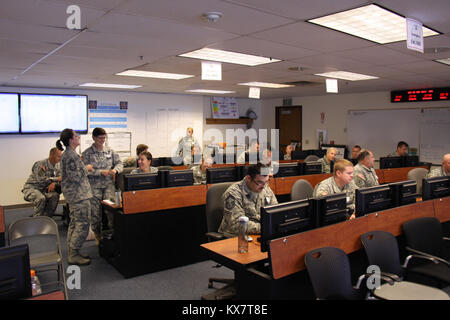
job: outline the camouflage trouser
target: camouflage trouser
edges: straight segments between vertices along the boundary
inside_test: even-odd
[[[58,205],[60,194],[56,192],[42,192],[37,189],[33,189],[24,189],[23,192],[24,196],[24,200],[28,201],[33,203],[34,207],[34,212],[33,216],[47,216],[52,217]]]
[[[69,203],[70,219],[67,236],[67,241],[68,247],[77,250],[81,248],[83,243],[87,237],[89,232],[90,223],[89,218],[91,207],[90,199],[86,199],[78,202]]]
[[[101,200],[108,200],[115,201],[115,185],[111,185],[105,188],[92,188],[93,197],[90,199],[91,203],[91,214],[90,219],[92,231],[96,233],[100,233],[102,229],[102,211]],[[108,228],[111,229],[113,228],[113,218],[107,211],[108,224]]]

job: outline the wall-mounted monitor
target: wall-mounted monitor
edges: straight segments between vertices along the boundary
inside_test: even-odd
[[[261,208],[261,251],[263,252],[267,251],[269,241],[278,238],[309,230],[314,229],[316,224],[316,219],[309,200],[306,199],[273,205],[267,206]]]
[[[19,95],[16,93],[0,93],[0,134],[9,133],[19,133],[20,126],[19,119]]]
[[[87,133],[88,129],[88,120],[87,95],[69,95],[47,94],[20,94],[20,109],[21,133],[49,133],[60,132],[67,127],[81,133]]]

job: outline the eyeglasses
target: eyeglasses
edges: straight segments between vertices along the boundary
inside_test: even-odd
[[[269,182],[270,179],[268,179],[268,180],[264,182],[260,181],[256,181],[256,180],[252,178],[252,181],[257,185],[260,187],[262,187],[266,186]]]

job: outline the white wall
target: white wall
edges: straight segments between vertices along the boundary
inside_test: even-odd
[[[50,93],[81,94],[87,94],[89,100],[96,100],[100,102],[111,102],[128,101],[128,127],[132,133],[131,150],[133,154],[137,144],[146,142],[151,151],[158,133],[148,129],[145,115],[159,108],[177,108],[196,121],[192,125],[194,129],[194,134],[201,142],[205,127],[203,119],[211,116],[211,111],[208,98],[203,96],[148,93],[136,93],[112,91],[81,90],[0,87],[0,91],[7,92]],[[36,161],[48,157],[49,149],[53,147],[59,136],[58,134],[35,134],[31,135],[0,135],[1,164],[0,179],[0,204],[4,206],[22,204],[26,203],[21,192],[24,183],[30,174],[32,165]],[[257,113],[260,112],[261,102],[250,99],[239,99],[240,115],[245,114],[247,104],[252,105]],[[185,124],[172,130],[178,129],[185,133]],[[159,154],[154,154],[154,156],[166,156]]]
[[[390,92],[374,92],[370,93],[350,94],[329,94],[322,96],[298,97],[293,97],[292,105],[297,106],[302,105],[302,141],[303,149],[313,149],[317,148],[318,144],[316,137],[316,129],[322,128],[327,129],[328,141],[334,140],[335,144],[342,144],[347,145],[347,113],[349,110],[370,109],[392,109],[428,107],[440,107],[449,106],[450,102],[437,102],[397,103],[394,104],[390,102]],[[275,107],[282,106],[282,99],[262,100],[262,128],[275,128]],[[320,115],[321,111],[325,113],[324,123],[320,123]],[[391,147],[394,152],[396,145]]]

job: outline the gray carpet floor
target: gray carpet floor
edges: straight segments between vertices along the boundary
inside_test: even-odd
[[[112,266],[100,256],[95,241],[86,241],[83,246],[82,252],[88,254],[91,258],[91,264],[87,266],[81,266],[81,288],[68,290],[69,300],[199,300],[201,296],[212,292],[216,289],[208,289],[208,281],[210,277],[233,278],[233,271],[225,267],[216,268],[216,263],[209,260],[185,266],[126,279]],[[30,207],[18,209],[5,209],[5,222],[7,231],[10,223],[18,219],[32,215],[33,209]],[[64,258],[64,264],[67,271],[67,260],[66,229],[59,216],[53,218],[58,223],[60,233],[62,253]],[[57,208],[57,213],[62,213],[62,205]],[[216,288],[221,288],[223,284],[215,284]],[[72,274],[65,274],[67,279]],[[6,240],[8,236],[6,231]],[[47,277],[52,275],[43,275]]]

